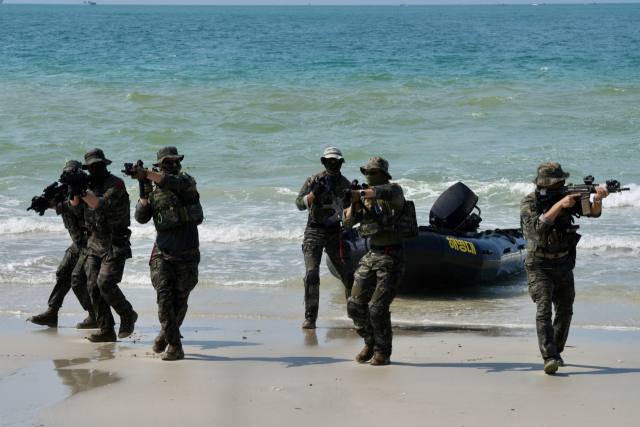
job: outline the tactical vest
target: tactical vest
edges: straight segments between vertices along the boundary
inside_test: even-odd
[[[149,195],[149,202],[152,208],[152,216],[156,230],[161,231],[181,225],[187,222],[194,222],[199,226],[204,220],[203,211],[200,201],[199,194],[196,190],[195,180],[190,176],[185,173],[181,173],[182,176],[186,177],[192,181],[193,185],[192,189],[179,192],[156,186],[155,190]]]
[[[67,230],[73,242],[79,245],[85,246],[91,233],[89,229],[85,226],[84,215],[83,213],[77,215],[72,213],[68,213],[64,212],[62,216],[64,226]]]
[[[333,216],[335,212],[333,210],[324,208],[325,205],[331,205],[333,202],[333,197],[330,189],[327,185],[325,191],[320,196],[316,197],[309,207],[309,221],[318,224],[324,224],[324,221]],[[349,181],[341,175],[339,182],[334,182],[335,187],[333,190],[337,197],[341,197],[343,189],[350,188]],[[310,180],[314,181],[328,174],[325,170],[311,177]]]
[[[130,205],[128,193],[125,192],[124,196],[115,201],[114,205],[105,210],[99,207],[95,209],[87,205],[84,210],[85,210],[84,216],[87,227],[94,233],[98,235],[110,235],[126,229],[130,226]],[[90,189],[98,199],[103,196],[109,189],[117,185],[124,188],[124,182],[119,178],[111,174],[102,183]]]
[[[404,241],[418,237],[419,233],[415,208],[413,201],[407,201],[404,197],[402,188],[398,184],[394,184],[399,190],[402,197],[389,201],[378,199],[373,200],[370,206],[365,206],[364,210],[363,219],[359,228],[359,234],[363,237],[369,237],[383,231],[393,231],[404,234]]]
[[[547,232],[541,235],[531,230],[521,220],[521,228],[528,245],[527,251],[531,252],[538,252],[553,253],[566,252],[575,248],[582,236],[576,232],[577,227],[573,227],[573,218],[568,209],[562,209],[559,215],[555,218],[553,227]],[[544,214],[549,211],[554,204],[550,202],[546,202],[538,206]],[[535,193],[532,193],[528,196],[535,199]]]

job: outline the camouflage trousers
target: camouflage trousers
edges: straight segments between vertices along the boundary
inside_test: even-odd
[[[198,265],[200,261],[200,253],[198,248],[193,248],[177,250],[162,250],[156,246],[153,250],[150,266],[152,284],[157,293],[158,315],[164,337],[168,344],[179,344],[181,337],[179,329],[187,313],[189,295],[198,282]]]
[[[348,242],[341,239],[338,228],[317,228],[307,227],[304,234],[302,249],[305,265],[305,276],[303,280],[305,291],[304,301],[305,305],[305,318],[315,320],[318,316],[320,293],[320,281],[319,272],[323,248],[340,276],[345,289],[345,300],[349,297],[353,283],[353,268],[351,258],[351,249]]]
[[[133,309],[120,289],[118,285],[122,279],[126,260],[124,257],[113,257],[108,254],[101,256],[89,251],[84,268],[87,279],[87,285],[89,294],[99,327],[103,330],[113,330],[115,323],[111,310],[111,306],[121,318],[132,315]]]
[[[568,335],[573,312],[573,304],[575,297],[575,291],[573,271],[575,264],[575,255],[570,255],[556,259],[547,259],[528,256],[525,263],[530,296],[537,306],[536,325],[539,347],[543,358],[556,357],[563,351]],[[555,310],[555,318],[552,319],[552,305]]]
[[[63,304],[64,298],[72,288],[74,292],[84,310],[89,311],[93,310],[87,287],[87,282],[84,270],[84,264],[87,256],[87,252],[86,248],[73,244],[66,251],[62,261],[56,272],[56,283],[48,301],[48,307],[59,309]]]
[[[360,261],[355,274],[355,282],[348,302],[347,309],[356,327],[356,331],[365,340],[365,345],[374,347],[374,352],[385,355],[390,356],[392,351],[392,328],[389,308],[395,297],[405,271],[405,249],[390,249],[371,250]]]

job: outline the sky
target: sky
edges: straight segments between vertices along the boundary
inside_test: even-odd
[[[382,5],[395,6],[403,3],[409,5],[445,5],[476,4],[480,5],[489,4],[531,4],[535,3],[558,4],[573,3],[577,4],[592,3],[638,3],[639,0],[541,0],[423,0],[182,0],[92,0],[100,5],[117,4],[156,5],[301,5],[374,5]],[[81,4],[83,0],[4,0],[4,4]]]

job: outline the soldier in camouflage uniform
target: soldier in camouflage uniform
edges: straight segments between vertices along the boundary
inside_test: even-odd
[[[554,374],[560,366],[565,366],[561,355],[568,336],[572,316],[575,293],[573,270],[576,262],[576,249],[580,236],[576,231],[577,227],[572,225],[573,221],[572,212],[582,216],[583,212],[582,205],[576,201],[579,194],[557,198],[537,204],[535,191],[524,198],[520,205],[521,227],[528,244],[525,265],[530,295],[537,307],[536,324],[539,346],[544,362],[544,371],[548,374]],[[563,186],[570,174],[563,171],[559,163],[547,162],[540,165],[537,170],[538,176],[532,181],[540,189],[557,189]],[[601,215],[602,199],[608,196],[609,191],[598,186],[591,207],[591,213],[584,216],[597,217]],[[552,305],[555,309],[555,317],[552,321]]]
[[[82,205],[72,207],[69,199],[51,206],[58,215],[62,215],[64,226],[68,231],[73,243],[66,251],[62,261],[56,272],[56,283],[48,301],[48,310],[41,314],[31,317],[27,320],[39,325],[57,327],[58,321],[58,312],[63,303],[65,297],[72,288],[81,305],[88,313],[87,319],[75,325],[77,329],[90,329],[98,327],[87,289],[86,277],[83,268],[87,251],[86,247],[90,232],[84,223],[84,209]],[[82,163],[74,160],[70,160],[65,163],[63,170],[68,171],[76,170],[81,172]]]
[[[189,295],[198,282],[198,265],[200,261],[198,226],[203,220],[203,214],[195,179],[181,170],[181,162],[185,156],[179,155],[176,147],[165,147],[157,152],[157,161],[154,165],[160,167],[160,172],[149,171],[137,166],[132,178],[147,182],[145,190],[136,206],[135,219],[142,224],[149,222],[152,218],[157,231],[157,236],[150,261],[151,279],[157,294],[158,314],[161,325],[161,331],[154,341],[153,350],[157,353],[163,353],[162,360],[173,360],[185,358],[181,342],[180,327],[187,313]],[[152,191],[149,180],[155,182],[156,188]]]
[[[340,150],[334,147],[328,147],[321,158],[321,162],[325,166],[325,170],[309,177],[305,182],[295,201],[297,207],[300,211],[309,210],[308,220],[303,239],[302,250],[304,257],[306,273],[303,281],[305,289],[305,319],[302,328],[315,330],[319,307],[319,292],[320,282],[319,271],[323,247],[338,272],[345,289],[345,298],[349,297],[353,283],[353,269],[351,259],[351,251],[349,243],[340,237],[341,230],[339,221],[329,225],[325,225],[325,221],[336,213],[331,209],[325,209],[323,205],[331,205],[333,196],[342,197],[343,190],[351,188],[350,182],[340,172],[341,166],[345,161]]]
[[[392,348],[392,328],[389,308],[395,297],[405,271],[404,231],[393,226],[395,214],[400,216],[406,206],[402,188],[398,185],[389,182],[391,176],[388,171],[389,163],[381,157],[372,157],[366,166],[360,168],[361,172],[365,175],[369,188],[365,190],[353,190],[351,200],[354,204],[345,211],[345,227],[361,223],[359,230],[361,236],[369,238],[369,251],[360,261],[355,274],[355,282],[347,306],[348,313],[353,320],[358,334],[365,340],[365,346],[356,358],[357,362],[362,363],[371,360],[371,365],[389,365]]]
[[[117,340],[114,327],[115,323],[111,310],[112,306],[120,318],[121,322],[118,337],[123,339],[132,333],[138,316],[119,288],[118,283],[122,280],[126,259],[132,257],[130,245],[130,206],[129,197],[123,181],[109,172],[106,167],[112,162],[106,159],[102,150],[97,148],[87,151],[84,157],[85,161],[81,168],[89,171],[90,177],[88,191],[76,190],[85,203],[85,222],[93,234],[87,242],[88,251],[85,266],[89,293],[100,330],[87,338],[93,342],[113,342]]]

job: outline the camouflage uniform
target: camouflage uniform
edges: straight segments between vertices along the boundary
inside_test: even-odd
[[[85,263],[85,271],[89,293],[100,330],[113,330],[115,323],[110,307],[112,307],[121,318],[130,318],[134,313],[132,307],[120,289],[118,285],[122,279],[126,260],[132,256],[130,245],[130,204],[128,194],[122,179],[108,172],[102,182],[91,184],[88,191],[99,199],[99,205],[95,208],[85,206],[85,222],[92,232],[87,244],[87,259]],[[91,149],[85,155],[84,170],[89,164],[99,161],[104,161],[108,166],[112,162],[106,159],[101,149]]]
[[[580,236],[572,227],[573,219],[571,211],[582,215],[581,203],[577,203],[571,210],[563,209],[553,222],[544,216],[561,198],[536,204],[535,193],[531,193],[522,200],[520,208],[521,227],[528,244],[525,265],[530,295],[537,307],[536,324],[539,346],[543,358],[556,358],[563,351],[568,335],[573,312],[573,304],[575,297],[575,291],[573,271],[576,260],[576,249]],[[533,181],[535,185],[548,186],[566,179],[570,174],[562,171],[561,166],[553,161],[539,165],[538,176]],[[552,321],[552,304],[555,309],[555,317]]]
[[[323,222],[336,213],[331,209],[324,209],[322,205],[330,205],[332,201],[332,193],[328,184],[322,194],[315,198],[310,205],[307,200],[307,196],[313,189],[318,179],[332,175],[325,170],[309,177],[302,187],[295,201],[296,206],[300,211],[309,210],[307,226],[304,233],[302,248],[305,265],[305,276],[303,280],[305,291],[304,301],[305,305],[305,318],[312,320],[317,319],[319,307],[319,297],[320,281],[319,272],[323,248],[338,272],[345,289],[345,300],[349,297],[353,283],[353,268],[351,258],[351,249],[348,242],[342,239],[340,235],[340,223],[327,227]],[[333,193],[340,198],[344,190],[352,188],[350,182],[339,173],[331,178],[334,184]]]
[[[404,233],[396,231],[391,227],[380,227],[379,219],[375,215],[377,205],[380,215],[392,216],[392,212],[399,213],[403,211],[405,200],[402,189],[399,185],[387,182],[391,177],[388,173],[388,162],[380,157],[372,157],[366,167],[360,168],[363,173],[367,169],[380,168],[387,176],[385,183],[369,187],[376,191],[375,199],[365,199],[365,207],[350,218],[345,219],[345,226],[352,226],[361,222],[360,233],[362,237],[370,237],[369,244],[370,250],[360,261],[355,273],[355,281],[347,307],[349,314],[353,320],[358,334],[364,339],[366,346],[373,347],[374,352],[388,357],[392,351],[392,328],[389,308],[395,297],[405,271]]]
[[[48,301],[48,306],[57,310],[62,306],[65,297],[72,288],[83,309],[91,313],[93,310],[87,289],[86,280],[83,269],[86,256],[86,247],[90,232],[84,223],[84,209],[82,205],[74,206],[67,200],[56,205],[56,214],[62,216],[63,222],[73,242],[71,246],[66,250],[64,257],[56,272],[56,283]],[[65,172],[75,167],[80,168],[82,164],[77,161],[67,161],[64,167]]]
[[[200,205],[195,179],[184,172],[174,174],[163,171],[164,177],[149,196],[147,205],[143,206],[140,202],[136,205],[135,218],[139,223],[147,223],[153,218],[158,233],[150,261],[151,281],[157,293],[158,314],[162,329],[161,335],[167,344],[179,345],[181,336],[179,329],[187,313],[189,295],[198,282],[198,265],[200,261],[199,243],[197,225],[202,222],[202,209]],[[179,156],[175,147],[166,147],[158,151],[158,164],[166,158],[174,158],[182,160],[183,156]],[[163,228],[162,224],[172,220],[170,214],[173,210],[181,213],[168,228]]]

